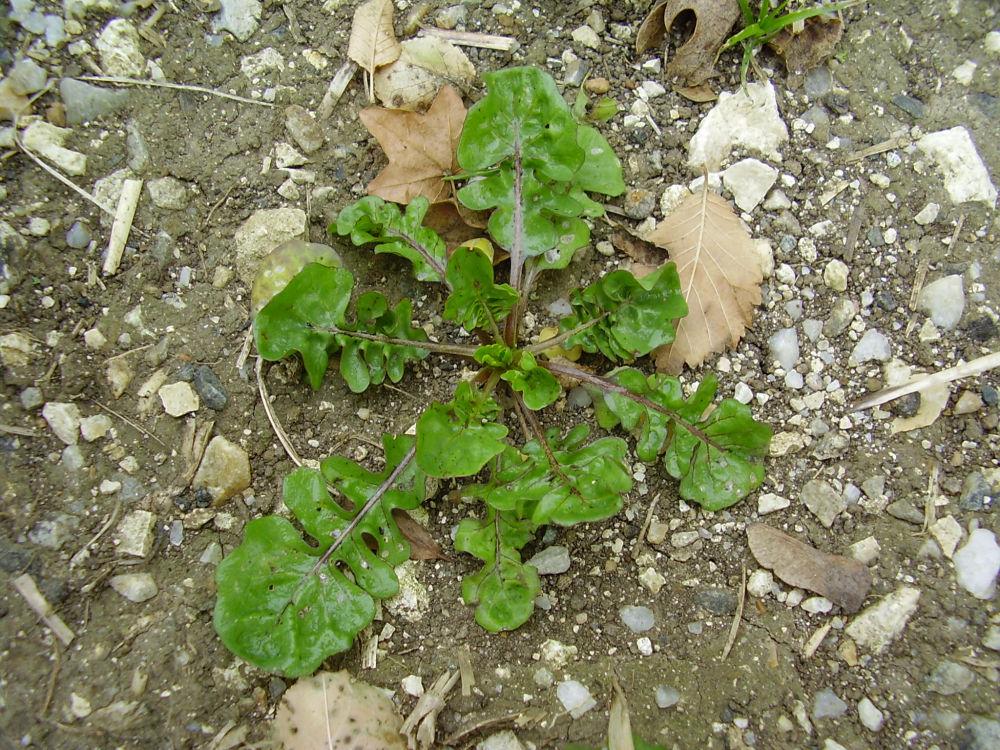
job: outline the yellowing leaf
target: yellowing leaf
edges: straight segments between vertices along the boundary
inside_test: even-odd
[[[393,26],[393,0],[370,0],[356,8],[348,48],[348,56],[372,76],[378,68],[395,61],[400,56],[401,47],[396,38]],[[369,87],[369,98],[373,99],[373,92]]]
[[[383,750],[406,750],[406,742],[399,732],[402,722],[391,700],[380,690],[362,681],[355,679],[346,671],[335,672],[320,672],[311,677],[300,679],[284,695],[273,722],[273,734],[283,750],[346,750],[357,747],[376,748]]]
[[[359,118],[378,141],[389,159],[389,163],[368,185],[368,193],[401,204],[407,204],[416,196],[425,196],[432,204],[452,197],[452,186],[442,178],[460,171],[456,159],[456,150],[466,113],[461,97],[451,86],[444,86],[437,95],[430,108],[425,114],[373,107],[362,110]]]
[[[375,93],[383,105],[396,109],[412,110],[422,110],[433,100],[443,85],[450,83],[466,88],[475,78],[476,72],[470,60],[461,49],[446,40],[437,37],[427,36],[408,40],[402,43],[398,59],[375,74],[373,84]]]
[[[686,198],[646,239],[667,250],[671,259],[676,263],[683,295],[689,307],[689,314],[679,322],[674,343],[655,352],[658,370],[678,373],[685,364],[697,368],[709,354],[737,345],[753,316],[753,308],[761,302],[760,285],[763,279],[760,262],[751,238],[726,200],[707,189]]]
[[[486,238],[480,237],[463,242],[459,247],[466,247],[480,251],[489,259],[491,263],[494,261],[494,257],[495,249],[491,242]]]

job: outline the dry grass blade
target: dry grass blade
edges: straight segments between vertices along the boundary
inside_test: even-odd
[[[995,352],[965,363],[917,378],[905,384],[884,389],[860,401],[853,405],[852,411],[860,411],[880,405],[909,394],[919,392],[924,392],[933,387],[947,384],[956,380],[977,375],[1000,366],[1000,352]]]
[[[739,594],[737,607],[727,640],[726,644],[722,653],[722,660],[726,659],[734,646],[737,636],[745,605],[747,572],[745,566],[742,569],[740,594]]]
[[[90,75],[91,76],[79,76],[77,80],[99,83],[107,83],[120,86],[136,86],[169,89],[199,93],[263,107],[273,108],[274,104],[265,101],[252,99],[234,94],[203,86],[190,84],[181,84],[167,81],[139,79],[126,77]]]
[[[761,302],[760,285],[763,279],[759,258],[751,238],[727,201],[706,188],[684,200],[646,239],[667,250],[678,269],[682,293],[689,306],[689,314],[679,322],[674,343],[656,352],[657,369],[678,373],[686,362],[689,367],[698,367],[709,354],[734,346],[739,342],[752,319],[754,307]]]
[[[395,35],[393,24],[393,0],[370,0],[356,8],[348,49],[348,57],[353,60],[369,74],[368,87],[369,101],[374,99],[371,79],[376,69],[395,61],[401,53],[401,47]]]
[[[634,745],[628,707],[623,691],[616,677],[612,674],[613,697],[609,713],[608,736],[608,750],[634,750]]]

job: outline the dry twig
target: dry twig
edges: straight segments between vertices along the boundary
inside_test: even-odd
[[[851,411],[859,411],[878,406],[911,393],[922,392],[936,385],[943,385],[962,378],[977,375],[1000,366],[1000,352],[995,352],[965,363],[917,378],[905,384],[884,389],[858,402],[851,407]]]
[[[54,610],[49,602],[39,590],[34,580],[30,574],[24,573],[10,582],[40,619],[47,625],[65,646],[70,646],[75,636],[74,632],[70,629]]]
[[[746,590],[746,567],[742,568],[741,587],[736,611],[727,641],[722,654],[722,659],[725,660],[728,656],[736,640],[745,604]]]
[[[94,82],[107,83],[114,85],[125,86],[131,85],[181,90],[201,93],[244,103],[273,108],[273,103],[252,99],[206,87],[188,84],[179,84],[166,81],[150,80],[110,76],[95,76],[80,76],[79,80]]]

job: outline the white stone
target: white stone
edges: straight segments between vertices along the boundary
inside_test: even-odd
[[[570,558],[568,548],[560,545],[553,545],[541,550],[528,560],[527,564],[535,567],[539,575],[558,575],[566,572],[570,567]]]
[[[575,659],[578,652],[577,646],[571,645],[567,645],[554,639],[549,639],[542,643],[540,647],[541,659],[554,669],[560,669],[566,665],[571,659]]]
[[[187,206],[188,202],[187,186],[182,181],[170,176],[166,176],[148,181],[147,186],[153,204],[159,208],[171,210],[182,210]]]
[[[9,367],[23,367],[29,364],[30,360],[37,353],[37,347],[30,337],[18,332],[0,336],[0,363]]]
[[[169,416],[178,417],[197,411],[200,407],[199,397],[190,384],[184,381],[167,384],[159,388],[158,393],[164,409]]]
[[[67,174],[77,176],[83,175],[86,171],[87,157],[82,153],[65,148],[64,143],[72,131],[65,128],[60,128],[45,121],[39,120],[30,124],[22,133],[22,141],[27,148],[51,162]]]
[[[877,541],[873,536],[869,536],[855,543],[850,546],[850,553],[853,558],[866,565],[869,565],[877,559],[880,553],[880,546]]]
[[[793,370],[799,358],[800,351],[797,333],[794,328],[785,328],[779,330],[768,339],[768,343],[772,358],[777,360],[785,371]]]
[[[214,32],[229,31],[241,42],[247,41],[258,28],[262,10],[262,6],[259,0],[221,0],[221,8],[220,12],[213,21],[212,26]]]
[[[985,36],[984,44],[987,51],[993,54],[1000,54],[1000,31],[995,30],[990,32]]]
[[[778,211],[791,208],[792,203],[785,193],[780,188],[772,191],[765,201],[763,207],[770,211]]]
[[[273,151],[275,162],[275,166],[280,169],[286,169],[294,167],[298,167],[308,163],[308,158],[301,153],[292,145],[285,142],[279,142],[275,144]]]
[[[749,404],[753,398],[753,391],[748,385],[742,382],[738,382],[734,389],[734,399],[744,404]]]
[[[582,25],[571,32],[571,36],[574,41],[587,47],[595,50],[599,48],[601,44],[600,36],[590,27],[586,25]]]
[[[47,402],[42,409],[42,416],[59,439],[67,445],[74,445],[78,442],[81,416],[78,406],[74,403],[54,402]]]
[[[100,493],[104,495],[112,495],[118,492],[122,486],[120,481],[105,479],[100,482],[99,489]]]
[[[718,102],[703,119],[689,144],[688,166],[695,172],[700,172],[706,166],[711,172],[720,169],[723,162],[735,147],[739,146],[777,162],[782,161],[779,147],[788,140],[788,130],[778,111],[774,84],[751,83],[734,93],[721,92]]]
[[[675,184],[667,187],[664,191],[661,197],[660,204],[662,215],[665,217],[669,216],[682,201],[691,195],[691,191],[687,186]]]
[[[253,280],[263,258],[279,245],[288,240],[303,236],[306,232],[307,218],[304,210],[291,208],[260,209],[242,223],[235,233],[235,245],[236,253],[233,262],[239,270],[240,277],[248,287],[252,286]]]
[[[578,719],[597,705],[588,688],[577,680],[566,680],[557,685],[557,696],[565,709],[574,719]]]
[[[996,205],[997,191],[967,129],[961,126],[957,126],[948,130],[925,134],[915,145],[936,163],[944,176],[945,187],[953,203],[960,204],[969,201],[982,202],[992,209]]]
[[[874,329],[868,329],[855,346],[851,356],[854,361],[859,364],[873,360],[885,362],[890,359],[892,354],[890,341],[885,335]]]
[[[849,270],[847,265],[842,261],[838,259],[831,259],[824,268],[823,276],[825,285],[832,290],[838,292],[845,292],[848,284]]]
[[[963,535],[963,530],[960,524],[956,521],[954,517],[949,515],[939,519],[935,523],[930,526],[929,531],[937,541],[945,557],[951,559]]]
[[[404,692],[411,696],[420,698],[424,693],[424,687],[422,682],[422,678],[418,675],[409,675],[401,680],[401,686]]]
[[[513,732],[509,730],[505,730],[491,735],[480,742],[476,745],[475,750],[524,750],[524,747]]]
[[[752,595],[759,598],[766,596],[771,593],[774,585],[773,575],[769,570],[759,569],[752,573],[747,583],[747,591]]]
[[[238,445],[218,434],[210,441],[193,480],[193,487],[207,489],[215,504],[219,505],[250,486],[251,478],[249,459],[245,451]]]
[[[1000,547],[998,547],[994,533],[986,529],[980,528],[972,532],[966,544],[954,554],[953,558],[958,583],[976,598],[985,600],[992,599],[996,590],[996,578],[1000,568]]]
[[[819,596],[816,596],[805,599],[800,606],[803,610],[812,614],[822,614],[827,613],[832,610],[833,603],[824,597]]]
[[[109,417],[103,414],[98,414],[80,419],[80,431],[83,438],[86,442],[93,442],[104,437],[112,427],[112,423]]]
[[[625,606],[618,611],[623,622],[632,632],[636,634],[650,630],[655,624],[655,617],[653,612],[649,608],[642,606]]]
[[[272,47],[267,47],[254,54],[245,56],[241,60],[240,66],[242,71],[248,78],[252,79],[267,71],[272,70],[282,71],[285,67],[284,58],[281,53]]]
[[[639,90],[645,98],[650,99],[656,98],[666,94],[666,89],[658,82],[650,80],[645,80],[639,86]]]
[[[918,224],[924,226],[933,223],[938,217],[940,210],[940,205],[936,203],[930,202],[923,207],[914,217],[914,221]]]
[[[920,591],[912,586],[903,585],[877,603],[869,607],[855,617],[845,629],[846,635],[854,640],[858,645],[875,653],[882,653],[891,642],[901,635],[909,619],[916,610],[920,596]]]
[[[974,391],[966,390],[960,396],[953,409],[953,413],[957,415],[961,415],[974,413],[980,410],[984,405],[981,396]]]
[[[128,573],[112,577],[109,582],[113,589],[128,600],[137,603],[145,602],[158,594],[158,588],[150,573]]]
[[[652,641],[647,637],[642,637],[636,640],[636,645],[640,655],[647,656],[652,655],[654,650],[653,648]]]
[[[666,579],[657,571],[653,567],[648,567],[640,573],[639,578],[640,583],[652,593],[657,594],[666,583]]]
[[[750,212],[762,201],[776,181],[778,176],[778,170],[756,159],[748,158],[740,161],[723,171],[722,178],[725,187],[733,194],[736,205],[743,211]]]
[[[156,517],[152,512],[142,510],[128,512],[119,524],[117,531],[119,539],[118,550],[121,554],[144,558],[150,554],[154,540],[154,529],[156,522]]]
[[[884,718],[883,714],[868,697],[864,697],[858,704],[858,712],[860,721],[869,731],[876,732],[880,731],[883,725]]]
[[[90,349],[95,350],[100,350],[106,345],[107,340],[103,333],[97,327],[86,330],[83,337],[85,345]]]
[[[971,84],[975,72],[978,66],[975,61],[967,60],[954,69],[951,74],[954,79],[962,85],[967,86]]]
[[[70,713],[76,718],[85,718],[92,713],[92,705],[87,699],[74,692],[70,695]]]
[[[394,597],[383,601],[383,606],[392,614],[409,622],[419,622],[430,609],[430,597],[426,585],[417,577],[421,568],[416,560],[408,560],[395,568],[396,575],[399,582],[399,593]]]
[[[931,320],[939,329],[950,330],[954,328],[960,320],[964,311],[965,303],[963,280],[961,275],[953,274],[938,279],[924,286],[920,292],[918,302],[919,308],[929,316]]]
[[[101,68],[107,76],[140,77],[145,73],[146,61],[141,51],[141,44],[138,32],[134,25],[128,20],[117,18],[110,21],[105,27],[96,41],[96,45],[100,58]]]
[[[772,493],[764,493],[758,499],[758,504],[757,511],[759,515],[764,515],[788,508],[791,500]]]

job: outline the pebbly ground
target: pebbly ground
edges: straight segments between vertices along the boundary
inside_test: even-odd
[[[439,722],[442,738],[477,720],[523,714],[515,733],[524,747],[561,747],[566,741],[602,742],[613,672],[626,690],[636,731],[667,747],[996,747],[999,626],[995,598],[978,598],[957,580],[957,568],[989,577],[990,532],[996,532],[998,380],[993,372],[954,385],[940,416],[925,428],[893,434],[891,424],[928,408],[913,397],[862,414],[850,411],[854,400],[912,372],[938,370],[996,350],[1000,254],[990,177],[999,174],[997,10],[988,1],[887,2],[852,11],[835,59],[806,77],[787,76],[779,62],[765,56],[775,90],[774,126],[789,134],[774,152],[757,148],[758,122],[718,168],[753,159],[722,177],[726,197],[738,198],[754,237],[766,240],[772,258],[759,317],[740,347],[710,362],[727,394],[748,402],[778,433],[761,490],[727,512],[707,514],[685,505],[658,469],[637,470],[637,486],[618,519],[545,534],[528,552],[545,552],[544,596],[532,621],[513,634],[486,635],[459,598],[468,557],[407,565],[407,601],[386,604],[377,668],[362,671],[357,649],[330,662],[393,691],[404,715],[416,702],[400,685],[411,674],[428,686],[468,648],[478,686],[469,697],[453,692]],[[157,9],[98,2],[72,2],[66,24],[56,4],[16,2],[0,22],[0,67],[34,92],[54,84],[33,106],[42,119],[69,127],[64,146],[88,157],[76,183],[113,206],[125,178],[146,180],[119,273],[100,274],[111,221],[17,152],[2,159],[2,390],[0,567],[7,582],[27,572],[76,637],[65,647],[8,584],[0,588],[0,736],[9,747],[220,747],[215,735],[258,742],[287,683],[233,659],[211,630],[214,566],[240,539],[245,521],[276,507],[280,478],[292,468],[258,401],[252,366],[236,367],[248,327],[251,256],[262,249],[258,225],[324,242],[326,224],[381,169],[383,157],[356,117],[366,98],[355,80],[324,124],[321,143],[301,164],[282,147],[306,136],[285,127],[288,104],[315,111],[344,56],[353,4],[273,3],[245,26],[247,3],[222,3],[242,41],[216,27],[218,4]],[[522,62],[544,66],[562,82],[579,64],[605,79],[625,110],[604,128],[624,163],[632,224],[655,220],[694,176],[687,147],[712,108],[645,82],[662,82],[659,54],[636,56],[631,43],[647,2],[427,5],[427,22],[516,37],[516,53],[469,51],[480,72]],[[393,389],[356,398],[334,378],[311,394],[292,365],[265,370],[275,409],[303,457],[320,458],[335,449],[377,464],[380,432],[405,430],[426,403],[446,393],[458,374],[450,363],[431,360]],[[866,609],[897,602],[879,639],[818,596],[777,583],[747,550],[745,527],[759,519],[825,550],[864,559],[875,581]],[[608,226],[595,225],[595,247],[539,290],[537,327],[548,324],[547,306],[603,271],[630,262]],[[420,321],[438,329],[439,299],[409,280],[395,261],[340,247],[348,265],[366,284],[415,299]],[[58,79],[102,71],[197,84],[277,105],[272,108],[186,91],[139,88],[117,95],[61,88]],[[199,437],[211,438],[225,478],[249,486],[218,506],[193,478]],[[445,490],[428,507],[428,528],[446,547],[453,525],[467,513]],[[980,160],[988,178],[951,193],[941,163],[965,144],[975,149],[955,174],[969,183]],[[563,711],[557,685],[582,684],[597,704],[575,719]],[[552,418],[564,426],[593,418],[586,399],[575,393]],[[744,570],[750,579],[738,640],[722,660]],[[736,57],[722,57],[717,87],[738,93]],[[653,522],[643,542],[637,536],[655,498]],[[822,628],[828,631],[809,657],[803,647]],[[133,36],[116,17],[145,30]],[[879,154],[851,156],[879,143]]]

